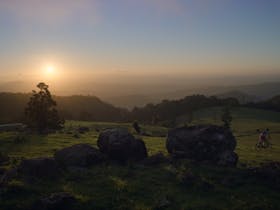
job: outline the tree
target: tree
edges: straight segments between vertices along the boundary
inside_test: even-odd
[[[58,112],[56,108],[56,101],[54,101],[50,92],[48,89],[48,85],[44,84],[46,83],[41,82],[36,86],[40,89],[37,93],[34,89],[32,92],[32,95],[25,110],[25,112],[26,122],[28,127],[41,133],[45,132],[47,130],[57,130],[62,128],[64,123],[64,120],[59,117]]]
[[[138,134],[142,133],[141,132],[141,128],[136,120],[135,122],[134,120],[132,127],[133,125],[133,127],[137,133]]]
[[[224,126],[224,127],[229,129],[231,125],[232,119],[232,118],[229,106],[225,106],[223,110],[223,111],[221,118],[222,122],[223,120]]]

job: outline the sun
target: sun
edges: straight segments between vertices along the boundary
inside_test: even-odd
[[[47,66],[46,67],[46,73],[49,74],[49,75],[54,73],[55,71],[55,67],[53,65],[49,65]]]

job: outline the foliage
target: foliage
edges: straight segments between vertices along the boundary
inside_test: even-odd
[[[256,103],[249,103],[245,106],[249,107],[253,107],[261,109],[271,110],[278,111],[279,113],[280,109],[280,95],[276,95],[278,96],[275,96],[270,99]]]
[[[57,109],[62,117],[68,120],[98,121],[115,122],[131,122],[135,120],[142,123],[147,123],[156,125],[163,124],[177,126],[178,122],[178,118],[184,116],[184,121],[180,124],[191,124],[194,112],[207,108],[230,105],[232,107],[245,107],[279,111],[280,109],[280,97],[276,96],[271,99],[265,101],[243,105],[239,104],[237,99],[231,98],[220,99],[214,96],[208,97],[201,95],[196,95],[188,96],[182,99],[176,100],[164,100],[160,103],[156,104],[148,104],[143,107],[136,107],[131,111],[121,108],[119,108],[105,102],[94,96],[87,96],[76,95],[72,96],[53,96],[53,98],[57,103]],[[24,115],[24,108],[28,102],[29,98],[33,95],[29,94],[11,93],[0,93],[0,123],[21,122]]]
[[[132,125],[134,129],[137,133],[138,134],[142,133],[141,132],[141,128],[138,123],[137,121],[134,121]]]
[[[44,131],[49,129],[54,130],[60,129],[63,127],[64,121],[59,117],[58,112],[56,108],[56,102],[54,101],[50,92],[48,89],[48,85],[44,83],[40,83],[36,86],[39,88],[39,91],[37,92],[33,90],[33,94],[31,97],[25,110],[26,122],[28,127],[35,130],[39,132],[44,132]]]
[[[175,126],[176,118],[177,118],[183,115],[188,115],[188,119],[186,123],[190,123],[192,121],[193,115],[192,117],[193,112],[204,108],[208,108],[218,106],[222,106],[227,104],[231,104],[233,106],[239,106],[239,103],[237,99],[231,98],[223,99],[219,99],[213,96],[209,97],[202,95],[191,95],[193,96],[188,96],[182,99],[176,100],[164,100],[158,104],[147,104],[145,107],[141,108],[136,107],[132,110],[131,114],[133,118],[143,122],[153,123],[156,116],[157,122],[166,122],[171,125]]]
[[[72,96],[52,96],[53,100],[57,101],[57,109],[61,117],[68,120],[73,120],[96,121],[105,121],[109,122],[116,121],[127,121],[128,115],[129,112],[125,109],[114,107],[113,105],[106,103],[98,98],[94,96],[87,96],[76,95]],[[13,93],[0,93],[0,123],[5,123],[22,122],[24,118],[24,110],[27,105],[30,98],[33,94]]]

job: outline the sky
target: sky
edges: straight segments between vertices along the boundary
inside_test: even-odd
[[[244,77],[248,78],[258,76],[263,77],[280,75],[280,0],[79,0],[0,0],[0,82],[13,82],[17,81],[34,83],[45,80],[62,93],[71,89],[77,89],[75,85],[103,84],[102,88],[106,88],[106,84],[118,84],[151,83],[186,78],[190,81],[194,78]]]

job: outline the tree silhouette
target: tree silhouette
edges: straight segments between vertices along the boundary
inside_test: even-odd
[[[223,110],[222,116],[221,117],[222,122],[223,120],[224,126],[224,127],[230,129],[232,118],[229,106],[225,106]]]
[[[48,87],[49,86],[42,82],[37,85],[39,89],[38,93],[34,90],[32,91],[32,95],[25,110],[25,114],[27,126],[32,129],[42,133],[49,130],[55,130],[59,129],[63,127],[64,121],[59,117],[58,112],[56,108],[56,103],[53,99]]]
[[[138,123],[137,121],[134,121],[132,125],[135,130],[137,133],[138,134],[142,133],[141,132],[141,128]]]

